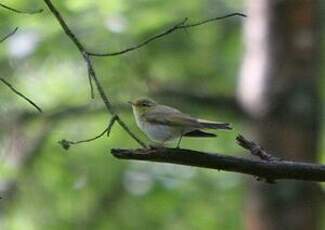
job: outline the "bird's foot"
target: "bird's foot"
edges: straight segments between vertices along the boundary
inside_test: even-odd
[[[149,145],[149,148],[152,149],[161,149],[165,148],[164,143],[159,143],[161,144],[153,144]]]

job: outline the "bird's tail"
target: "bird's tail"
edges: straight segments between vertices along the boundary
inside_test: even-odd
[[[210,121],[204,120],[199,120],[200,124],[203,125],[204,128],[217,129],[222,129],[231,130],[232,128],[230,127],[230,123],[223,123]]]

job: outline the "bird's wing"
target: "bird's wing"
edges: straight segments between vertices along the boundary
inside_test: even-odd
[[[148,122],[164,125],[172,126],[185,127],[200,128],[204,127],[196,119],[188,115],[183,113],[176,109],[166,106],[160,106],[151,111],[144,114],[144,119]]]
[[[161,105],[157,106],[149,112],[146,112],[143,116],[144,119],[148,122],[164,125],[190,128],[201,129],[205,128],[212,129],[232,129],[229,123],[218,122],[200,119],[197,119],[181,112],[178,110],[168,106]]]

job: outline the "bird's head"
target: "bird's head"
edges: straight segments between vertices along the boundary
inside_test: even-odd
[[[131,104],[134,111],[141,115],[144,113],[151,111],[151,109],[155,107],[157,104],[156,102],[150,99],[144,98],[139,98],[141,99],[137,99],[134,101],[129,101],[130,105]]]

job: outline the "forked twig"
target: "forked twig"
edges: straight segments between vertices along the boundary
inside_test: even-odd
[[[101,133],[94,137],[88,139],[77,141],[71,141],[64,139],[63,139],[57,142],[66,150],[68,150],[71,146],[77,144],[90,142],[100,138],[101,137],[106,133],[108,137],[109,136],[112,128],[114,124],[117,119],[117,117],[116,115],[112,117],[107,127]]]

